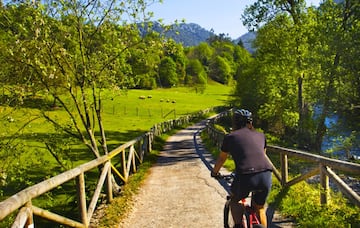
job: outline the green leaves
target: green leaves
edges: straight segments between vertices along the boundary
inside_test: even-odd
[[[151,81],[156,69],[159,59],[150,59],[149,55],[159,56],[159,40],[153,39],[143,39],[140,35],[136,24],[128,23],[130,21],[145,21],[149,19],[145,13],[148,1],[86,1],[53,1],[49,0],[37,4],[27,3],[10,4],[1,9],[0,22],[0,36],[4,38],[0,42],[0,46],[9,50],[0,56],[0,63],[4,70],[0,78],[2,83],[20,86],[24,94],[45,92],[51,96],[65,111],[74,131],[68,131],[69,134],[78,134],[77,138],[82,139],[95,156],[99,156],[98,142],[104,143],[101,148],[106,148],[106,137],[101,123],[102,119],[101,114],[101,94],[104,88],[120,88],[135,87],[141,77],[148,75],[147,81]],[[147,55],[143,56],[135,56],[143,62],[133,68],[128,63],[130,54],[136,53],[138,49]],[[56,159],[63,160],[54,146],[47,144],[48,149]],[[47,119],[57,127],[62,124],[51,118]],[[102,134],[99,140],[95,130],[98,125]],[[145,68],[137,79],[140,66]],[[71,98],[69,103],[67,98]]]
[[[160,85],[164,87],[172,87],[177,85],[179,81],[178,78],[176,70],[176,64],[172,58],[170,57],[166,57],[162,59],[159,67],[159,71]]]
[[[358,25],[355,18],[360,15],[357,4],[353,1],[347,1],[348,4],[337,4],[332,1],[324,1],[319,8],[305,8],[304,1],[260,0],[247,8],[243,16],[244,23],[253,28],[258,28],[255,44],[256,49],[254,70],[250,66],[246,71],[239,71],[237,78],[238,83],[236,93],[239,97],[237,101],[240,105],[254,108],[270,131],[281,135],[288,129],[296,130],[298,139],[305,138],[308,144],[309,139],[314,140],[315,150],[320,150],[321,141],[325,134],[326,128],[324,124],[325,118],[331,113],[336,112],[352,120],[358,115],[358,110],[351,109],[351,104],[359,103],[359,83],[357,58],[354,54],[359,50],[359,43],[348,37],[359,37],[359,32],[352,29]],[[314,111],[318,107],[323,107],[321,118],[314,119]],[[299,140],[298,145],[305,143]]]

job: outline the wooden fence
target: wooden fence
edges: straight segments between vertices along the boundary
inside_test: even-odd
[[[195,119],[201,117],[214,109],[208,109],[194,114],[181,117],[175,120],[170,120],[153,126],[149,132],[118,147],[108,154],[74,168],[51,178],[35,185],[29,187],[21,191],[0,203],[0,222],[12,213],[18,211],[12,227],[34,227],[33,216],[38,216],[57,223],[72,227],[88,227],[94,212],[102,190],[106,193],[107,202],[111,202],[113,198],[112,185],[112,175],[116,176],[126,183],[130,175],[137,171],[138,164],[142,163],[144,156],[150,152],[153,144],[154,136],[158,136],[177,127],[188,124]],[[81,221],[74,220],[38,207],[33,204],[33,200],[42,195],[74,179],[76,180],[77,195],[79,212]],[[85,173],[97,168],[101,170],[95,189],[92,196],[87,195],[85,179],[86,177]],[[121,161],[118,167],[111,161],[116,158]],[[86,200],[91,197],[88,205]]]
[[[275,153],[280,155],[280,171],[276,168],[270,159],[269,160],[273,166],[274,174],[283,187],[288,187],[316,175],[320,175],[320,183],[321,187],[320,194],[320,200],[321,204],[327,204],[329,197],[329,177],[336,184],[341,192],[354,204],[360,207],[360,196],[337,175],[334,170],[350,173],[352,175],[360,175],[360,164],[353,163],[329,158],[297,150],[289,149],[277,146],[273,146],[267,145],[267,151],[271,153]],[[303,160],[309,161],[315,164],[316,167],[290,180],[288,175],[289,169],[288,156],[294,157]],[[229,114],[229,112],[225,112],[220,114],[215,118],[208,121],[206,129],[208,135],[220,149],[224,136],[224,133],[214,128],[214,124],[219,119]]]

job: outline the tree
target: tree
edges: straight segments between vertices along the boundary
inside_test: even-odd
[[[129,49],[129,54],[126,62],[129,69],[128,74],[120,78],[128,79],[132,79],[128,84],[127,88],[139,88],[152,89],[157,87],[156,79],[158,78],[158,67],[160,63],[161,59],[160,59],[163,54],[162,46],[159,35],[153,32],[148,32],[144,37],[144,42],[136,46]],[[119,86],[124,85],[124,83],[120,81]]]
[[[163,87],[168,87],[166,88],[172,87],[177,85],[179,81],[177,73],[176,64],[172,58],[167,56],[162,59],[159,68],[159,76],[160,82],[159,84]]]
[[[210,62],[211,59],[214,53],[214,49],[207,43],[205,42],[201,42],[198,46],[189,48],[187,52],[187,57],[190,59],[198,59],[205,68],[209,66]]]
[[[189,85],[195,87],[196,89],[197,92],[199,87],[201,93],[202,92],[203,92],[206,87],[207,81],[207,75],[199,59],[190,59],[187,64],[186,71],[186,75],[184,83],[185,85]]]
[[[304,58],[308,49],[306,39],[304,33],[306,30],[303,25],[306,16],[305,0],[262,0],[256,2],[245,9],[245,11],[242,17],[244,23],[251,31],[266,25],[267,23],[274,22],[283,30],[281,22],[285,22],[284,26],[288,29],[292,36],[291,39],[291,45],[287,44],[287,48],[292,49],[292,54],[294,57],[291,71],[293,72],[295,81],[293,80],[292,84],[297,83],[297,101],[298,117],[298,145],[301,147],[305,145],[309,136],[305,129],[306,119],[308,117],[307,108],[304,97],[304,81],[306,73],[306,67],[304,64]]]
[[[163,52],[164,56],[169,57],[171,58],[176,65],[176,70],[177,78],[175,81],[175,77],[172,79],[175,85],[176,84],[180,81],[182,82],[184,81],[185,73],[185,64],[186,58],[183,47],[181,44],[177,44],[173,39],[167,39],[163,46]]]
[[[126,62],[130,48],[140,44],[144,41],[138,34],[136,22],[149,20],[149,15],[145,13],[146,5],[154,1],[134,1],[130,0],[122,1],[48,1],[42,2],[27,1],[9,5],[4,9],[12,15],[3,20],[6,24],[6,31],[11,39],[7,44],[8,60],[13,63],[22,74],[14,74],[18,77],[25,74],[28,78],[24,81],[19,81],[22,85],[27,86],[39,85],[35,89],[43,89],[57,101],[67,114],[69,118],[67,123],[60,122],[46,110],[42,112],[44,118],[54,125],[57,130],[61,130],[73,137],[82,141],[90,149],[93,159],[108,153],[105,128],[103,124],[102,107],[103,96],[102,92],[104,88],[120,87],[133,80],[128,78]]]
[[[321,91],[324,96],[320,96],[318,104],[321,107],[319,116],[317,120],[317,128],[314,146],[317,151],[321,151],[321,145],[327,129],[325,122],[326,118],[330,116],[334,111],[346,113],[353,111],[351,107],[357,99],[359,92],[358,88],[359,78],[356,61],[357,59],[354,55],[359,47],[358,43],[354,43],[352,37],[358,35],[357,29],[359,28],[357,21],[359,17],[359,6],[356,1],[348,0],[340,4],[336,4],[331,1],[325,1],[320,7],[317,16],[319,22],[314,30],[316,36],[320,38],[313,46],[314,54],[320,58],[314,60],[323,68],[321,73],[324,83]]]
[[[234,45],[233,56],[233,60],[235,65],[236,73],[234,76],[235,81],[236,80],[244,69],[247,69],[248,66],[252,64],[253,58],[249,52],[242,46],[240,45],[236,45],[235,47]]]
[[[257,50],[255,54],[258,70],[262,75],[263,81],[257,81],[258,92],[264,103],[259,109],[259,114],[274,125],[273,129],[284,129],[279,135],[292,135],[293,129],[297,128],[297,134],[294,140],[299,147],[308,146],[307,148],[320,152],[323,139],[328,129],[325,123],[326,118],[335,113],[350,117],[354,121],[359,114],[357,107],[359,87],[353,85],[359,85],[356,53],[359,47],[358,42],[354,42],[359,36],[358,30],[359,6],[357,1],[349,0],[336,5],[333,1],[324,1],[319,8],[304,8],[304,1],[278,1],[266,0],[259,1],[248,7],[243,16],[244,22],[250,29],[258,29],[255,43]],[[238,85],[237,93],[244,94],[240,90],[245,88]],[[245,84],[244,79],[240,79]]]
[[[224,84],[228,84],[232,79],[233,74],[234,72],[232,71],[231,64],[227,59],[220,56],[215,56],[211,61],[209,67],[209,74],[208,72],[209,77],[218,82]]]

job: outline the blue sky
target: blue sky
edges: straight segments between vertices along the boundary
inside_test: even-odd
[[[213,29],[216,34],[222,33],[227,34],[234,39],[239,37],[247,32],[247,29],[242,25],[241,16],[246,5],[249,5],[255,2],[255,0],[163,0],[163,4],[155,3],[148,8],[149,11],[154,12],[154,19],[163,19],[164,24],[171,24],[176,20],[180,21],[184,18],[186,23],[195,23],[208,30]],[[306,0],[308,5],[318,5],[321,0]]]

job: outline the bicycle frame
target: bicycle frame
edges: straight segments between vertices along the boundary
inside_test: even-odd
[[[246,203],[246,199],[242,199],[241,201],[244,206],[246,215],[247,219],[248,217],[248,222],[246,227],[248,227],[252,228],[254,224],[255,225],[259,225],[260,223],[260,222],[257,216],[255,209],[253,207]]]

